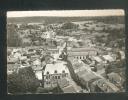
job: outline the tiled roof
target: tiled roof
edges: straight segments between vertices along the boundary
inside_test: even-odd
[[[94,48],[73,48],[68,51],[73,51],[71,52],[75,51],[76,52],[79,51],[77,52],[88,51],[100,51],[98,49]]]
[[[88,82],[94,79],[99,78],[99,77],[94,74],[90,72],[86,72],[81,75],[80,74],[82,72],[79,72],[79,78],[80,76],[84,81]]]

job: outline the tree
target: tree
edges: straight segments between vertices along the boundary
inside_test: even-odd
[[[60,85],[55,86],[57,87],[51,87],[45,88],[39,87],[37,88],[37,92],[35,93],[52,93],[50,92],[55,93],[63,93],[62,89],[58,86]]]
[[[19,36],[17,31],[17,27],[15,25],[11,25],[7,27],[7,42],[8,46],[11,46],[14,47],[12,46],[17,47],[22,45],[22,40]]]
[[[56,47],[57,46],[57,42],[54,40],[53,39],[53,43]]]
[[[62,29],[58,29],[57,31],[56,29],[56,34],[62,36],[60,35],[64,35],[64,31]]]
[[[39,87],[39,81],[36,77],[34,72],[33,71],[31,67],[24,67],[26,68],[19,69],[18,73],[14,72],[13,74],[9,75],[8,76],[8,92],[11,93],[15,94],[16,93],[25,93],[29,92],[33,93],[36,92],[37,87]]]
[[[11,73],[13,74],[8,75],[7,86],[8,84],[8,92],[11,93],[21,93],[26,92],[22,89],[24,88],[21,88],[22,86],[21,82],[22,84],[22,82],[20,78],[20,76],[17,76],[19,75],[15,72]]]
[[[78,27],[79,26],[75,24],[70,22],[67,22],[66,24],[65,22],[61,28],[64,29],[77,29]]]
[[[9,49],[7,49],[7,55],[10,56],[12,51]]]

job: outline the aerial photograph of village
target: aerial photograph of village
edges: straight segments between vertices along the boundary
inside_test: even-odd
[[[55,11],[11,11],[7,12],[7,68],[7,90],[8,94],[41,94],[48,93],[46,94],[71,93],[110,93],[125,92],[125,84],[126,82],[125,75],[125,27],[124,10],[114,10],[68,10],[64,11],[59,10]]]

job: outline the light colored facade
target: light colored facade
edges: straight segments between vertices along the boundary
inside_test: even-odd
[[[73,48],[70,50],[68,50],[68,58],[70,59],[74,58],[82,60],[86,59],[86,56],[95,56],[101,51],[94,48]]]
[[[69,73],[69,71],[66,65],[66,62],[61,61],[59,62],[58,62],[54,64],[47,64],[45,69],[44,72],[44,87],[53,87],[57,86],[58,82],[61,82],[62,79],[70,76]]]
[[[68,49],[67,47],[68,51],[67,49],[68,57],[70,59],[74,58],[82,60],[86,59],[86,56],[89,56],[87,55],[92,56],[96,56],[98,52],[99,54],[100,52],[100,50],[93,48],[72,48]],[[55,54],[59,53],[59,49],[48,49],[48,50],[51,54]]]

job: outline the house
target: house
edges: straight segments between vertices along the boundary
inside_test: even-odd
[[[82,88],[75,83],[72,79],[68,78],[63,78],[60,83],[59,81],[58,84],[61,89],[64,93],[78,93],[83,90],[82,89]]]
[[[96,56],[99,52],[100,54],[100,50],[99,50],[95,48],[73,48],[69,50],[68,51],[68,55],[69,59],[72,58],[76,58],[82,60],[86,59],[86,56]]]
[[[40,59],[36,59],[33,61],[33,65],[36,66],[40,66],[41,64],[41,60]]]
[[[20,60],[23,61],[27,60],[27,56],[22,56],[21,55]]]
[[[51,48],[53,49],[49,48],[48,51],[49,52],[52,54],[58,54],[59,53],[59,49],[57,48]]]
[[[84,63],[83,61],[76,59],[71,59],[73,60],[69,60],[71,61],[74,72],[76,73],[80,71],[85,70],[87,67],[88,70],[92,70],[91,69],[89,65]]]
[[[112,56],[108,55],[103,55],[103,57],[106,61],[113,62],[114,60],[114,58]]]
[[[56,34],[54,31],[48,31],[44,32],[41,36],[41,38],[50,39],[55,38]]]
[[[102,63],[103,62],[101,58],[98,56],[93,56],[92,58],[98,63]]]
[[[20,61],[19,60],[18,58],[10,57],[11,56],[7,57],[7,63],[10,64],[14,64]]]
[[[93,72],[85,70],[83,70],[78,72],[77,73],[77,74],[80,80],[80,82],[84,88],[85,87],[89,92],[90,90],[90,85],[95,81],[101,78],[99,76],[94,74]]]
[[[119,51],[121,56],[121,59],[125,59],[125,52],[123,51]]]
[[[41,71],[43,71],[43,67],[39,66],[34,66],[32,67],[35,73],[37,79],[41,81],[42,81],[43,77],[42,76],[43,72]]]
[[[36,52],[36,50],[32,49],[28,49],[27,54],[32,55],[34,55]]]
[[[13,50],[12,48],[12,55],[20,50],[18,48],[14,48]]]
[[[22,54],[21,53],[17,51],[18,52],[14,52],[13,55],[14,58],[21,58]]]
[[[47,64],[44,71],[44,77],[43,75],[44,79],[44,87],[53,87],[57,85],[59,83],[57,82],[66,77],[69,77],[69,71],[66,65],[66,62],[60,61],[59,62],[52,64]]]

